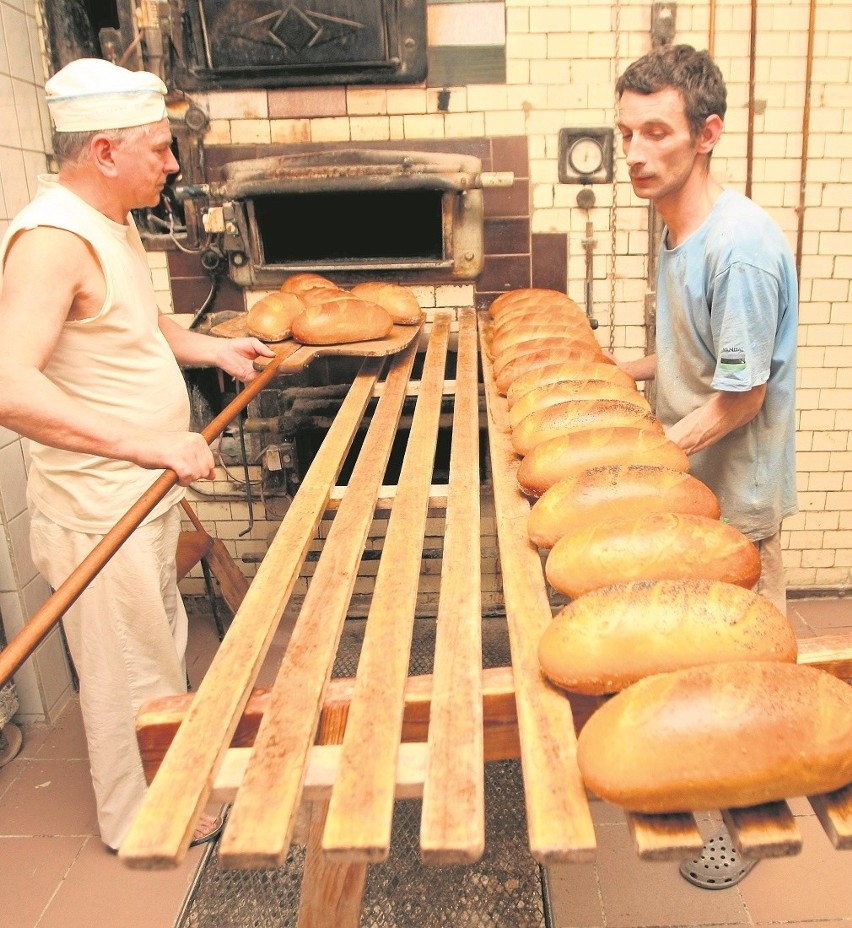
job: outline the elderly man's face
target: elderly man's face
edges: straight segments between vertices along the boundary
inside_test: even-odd
[[[137,132],[131,133],[119,143],[114,156],[124,183],[130,209],[156,206],[159,202],[161,193],[168,177],[180,169],[171,149],[172,137],[167,118],[144,127]]]

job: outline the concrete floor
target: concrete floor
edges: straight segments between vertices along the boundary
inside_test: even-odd
[[[79,708],[74,700],[55,726],[26,726],[21,754],[0,770],[0,885],[3,889],[0,923],[4,928],[173,928],[204,851],[193,849],[179,870],[146,874],[129,870],[103,848],[98,838]],[[550,868],[547,875],[554,928],[650,928],[654,926],[766,926],[852,928],[852,852],[838,852],[833,848],[805,799],[790,802],[805,840],[802,853],[792,858],[761,861],[741,884],[716,892],[695,888],[680,877],[676,864],[643,862],[635,855],[624,817],[619,809],[598,801],[592,803],[598,838],[598,854],[595,863]],[[852,630],[852,599],[791,600],[788,612],[800,637]],[[215,651],[217,641],[211,620],[206,615],[193,615],[188,672],[197,685]],[[708,815],[700,824],[710,833],[716,824]]]

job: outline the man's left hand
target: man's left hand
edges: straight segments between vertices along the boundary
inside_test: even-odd
[[[244,338],[222,339],[222,344],[217,354],[216,363],[218,367],[235,378],[244,382],[249,382],[257,377],[258,373],[253,364],[254,360],[259,357],[275,357],[275,352],[259,339],[251,337]]]

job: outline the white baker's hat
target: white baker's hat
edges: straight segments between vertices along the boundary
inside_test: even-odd
[[[166,116],[165,95],[168,89],[159,77],[147,71],[132,71],[98,58],[80,58],[69,63],[45,83],[47,105],[57,132],[83,132],[133,127],[160,121]]]

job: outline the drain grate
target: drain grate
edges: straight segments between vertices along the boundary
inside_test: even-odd
[[[520,762],[506,761],[485,766],[486,850],[478,864],[461,867],[426,867],[419,858],[420,800],[405,800],[396,802],[389,860],[369,867],[362,910],[361,928],[541,928],[545,925],[540,869],[529,853]],[[297,928],[299,896],[305,856],[304,848],[292,847],[284,867],[274,870],[226,871],[219,868],[216,847],[212,848],[175,928]],[[484,666],[500,666],[508,663],[508,638],[504,619],[487,619],[483,624]],[[354,676],[363,635],[363,621],[348,620],[335,667],[335,676]],[[410,673],[430,673],[435,629],[435,620],[421,618],[416,622]]]

